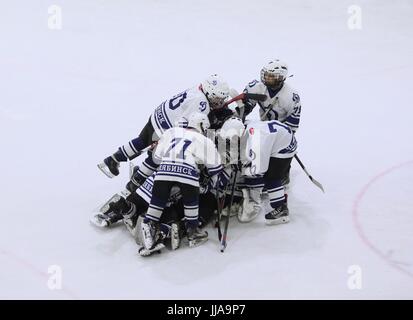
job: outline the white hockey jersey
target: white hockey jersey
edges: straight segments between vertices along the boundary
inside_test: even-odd
[[[162,136],[154,152],[153,157],[154,161],[160,164],[156,172],[155,180],[170,181],[175,181],[199,187],[199,171],[198,164],[204,164],[211,176],[215,175],[223,170],[221,158],[213,142],[195,130],[176,127],[167,130]]]
[[[156,173],[153,173],[152,175],[148,177],[136,191],[137,194],[149,204],[151,200],[152,194],[153,185]],[[166,207],[170,206],[179,199],[181,198],[181,193],[179,187],[173,187],[171,188],[170,194]]]
[[[298,94],[289,84],[285,83],[279,92],[272,92],[261,82],[254,80],[247,85],[244,92],[260,94],[265,94],[268,98],[262,102],[258,102],[261,121],[277,120],[286,124],[294,131],[298,129],[300,120],[301,108],[300,98]],[[257,102],[249,99],[246,103],[253,107],[257,104]]]
[[[286,125],[278,121],[274,120],[272,121],[249,121],[246,128],[247,132],[243,139],[242,143],[245,149],[245,153],[242,161],[250,162],[251,166],[246,168],[245,175],[250,176],[264,174],[268,169],[270,157],[281,158],[290,158],[294,156],[297,150],[297,143],[293,131]]]
[[[168,129],[176,126],[177,121],[181,118],[189,115],[195,112],[200,112],[206,114],[210,112],[209,102],[203,92],[197,87],[188,89],[161,103],[155,110],[151,117],[151,123],[156,133],[159,137]]]

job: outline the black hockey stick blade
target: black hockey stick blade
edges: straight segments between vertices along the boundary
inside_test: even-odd
[[[310,179],[313,183],[314,184],[320,189],[321,189],[324,194],[325,192],[325,191],[321,183],[319,182],[310,175],[308,175]]]
[[[267,98],[268,97],[264,94],[245,93],[245,97],[248,99],[259,101],[265,101]]]
[[[300,159],[297,155],[296,153],[294,156],[294,157],[302,168],[313,184],[315,185],[322,190],[323,193],[325,193],[325,191],[321,183],[319,182],[310,175],[306,169],[304,165]]]

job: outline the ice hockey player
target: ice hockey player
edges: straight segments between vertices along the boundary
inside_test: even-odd
[[[216,74],[209,77],[198,86],[188,89],[161,103],[151,115],[149,120],[137,138],[135,138],[119,148],[114,154],[104,159],[104,170],[107,175],[116,177],[119,173],[120,162],[125,162],[133,159],[140,155],[141,151],[159,139],[164,132],[174,126],[181,117],[187,117],[194,113],[202,113],[206,115],[213,113],[219,114],[225,102],[229,95],[229,85]]]
[[[280,181],[284,177],[286,172],[297,149],[297,143],[294,134],[290,127],[276,120],[268,121],[249,121],[246,126],[239,117],[232,117],[224,123],[219,133],[222,138],[231,140],[240,139],[241,146],[240,150],[244,152],[241,156],[241,160],[244,164],[242,171],[244,176],[249,177],[263,177],[263,182],[268,192],[271,206],[273,210],[265,215],[266,224],[270,225],[275,224],[285,223],[289,221],[289,212],[286,199],[285,188]],[[238,217],[241,222],[248,222],[253,220],[258,214],[260,210],[245,210],[245,208],[240,213]]]
[[[286,63],[277,59],[272,61],[271,61],[261,69],[261,81],[254,80],[249,83],[244,90],[244,92],[251,93],[257,93],[266,95],[267,99],[264,101],[260,101],[250,100],[244,101],[244,110],[239,110],[239,112],[243,112],[244,117],[250,113],[258,102],[260,118],[262,121],[277,120],[287,125],[295,132],[299,127],[301,108],[300,97],[295,89],[285,82],[288,74],[288,67]]]
[[[160,164],[155,177],[150,205],[142,225],[142,231],[145,249],[149,251],[158,250],[157,246],[165,236],[165,232],[160,228],[159,221],[162,215],[170,189],[174,186],[178,186],[181,190],[184,207],[186,233],[190,248],[206,242],[208,235],[206,231],[202,232],[199,228],[198,212],[199,208],[199,170],[198,165],[204,165],[210,176],[218,176],[218,181],[223,187],[228,181],[228,176],[225,172],[221,162],[221,158],[213,142],[204,136],[206,130],[210,125],[208,118],[204,113],[194,113],[186,117],[182,117],[179,122],[179,127],[169,129],[162,135],[154,152],[154,160]]]
[[[91,222],[98,227],[109,227],[122,219],[124,224],[140,248],[138,253],[142,256],[150,256],[154,251],[148,251],[143,248],[141,229],[141,223],[143,218],[147,211],[150,202],[154,179],[156,173],[154,173],[137,189],[125,198],[121,196],[109,203],[105,211],[96,215],[91,218]],[[178,187],[173,186],[170,191],[163,215],[160,220],[161,227],[165,234],[164,241],[159,243],[157,249],[161,249],[165,247],[165,243],[168,239],[171,250],[178,249],[182,235],[179,234],[180,228],[180,219],[182,218],[183,206],[181,199],[181,193]]]
[[[243,92],[264,94],[268,97],[265,101],[259,102],[252,100],[243,101],[243,107],[237,111],[244,120],[248,113],[249,115],[258,102],[260,118],[262,121],[277,120],[290,127],[294,133],[298,130],[300,121],[301,107],[300,97],[296,90],[289,85],[286,81],[288,74],[288,67],[285,62],[275,59],[267,64],[262,68],[260,73],[261,77],[261,81],[254,80],[249,83]],[[290,167],[283,179],[283,185],[288,185],[290,180],[289,175]]]
[[[148,256],[155,252],[154,250],[148,251],[143,246],[141,231],[141,223],[148,209],[152,194],[153,184],[156,172],[151,175],[137,189],[125,198],[120,195],[108,203],[106,210],[103,212],[95,215],[91,218],[91,222],[98,227],[109,227],[122,220],[136,242],[140,246],[139,253],[142,256]],[[181,240],[186,235],[183,224],[184,220],[184,206],[182,200],[182,196],[179,187],[173,186],[160,220],[160,227],[164,232],[165,236],[164,243],[157,246],[159,250],[168,245],[172,250],[176,250],[180,246]],[[212,180],[207,173],[206,170],[202,170],[200,182],[201,186],[200,191],[199,213],[200,229],[210,222],[217,207],[217,202],[215,196],[212,192],[214,187]]]

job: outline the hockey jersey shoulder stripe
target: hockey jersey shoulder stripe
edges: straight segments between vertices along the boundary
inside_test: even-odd
[[[162,172],[158,172],[156,176],[156,180],[162,180],[162,177],[173,177],[179,179],[177,178],[182,178],[188,180],[199,182],[199,179],[195,177],[183,174],[175,173]]]

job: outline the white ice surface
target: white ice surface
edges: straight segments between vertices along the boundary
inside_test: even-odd
[[[413,298],[413,201],[411,195],[413,176],[412,109],[413,1],[355,0],[362,9],[362,30],[348,30],[348,8],[354,1],[199,0],[151,1],[70,1],[18,0],[0,2],[0,141],[1,145],[0,276],[0,298],[80,299],[93,298],[160,299],[198,299]],[[121,176],[110,181],[97,170],[96,164],[138,133],[155,107],[163,100],[198,82],[211,73],[220,73],[237,91],[258,76],[262,64],[275,57],[286,60],[294,77],[287,80],[300,91],[303,105],[302,124],[298,134],[299,154],[311,173],[324,184],[326,195],[312,185],[295,162],[293,168],[289,201],[292,221],[286,225],[267,227],[262,216],[252,223],[243,225],[231,220],[227,252],[220,253],[214,229],[208,243],[196,249],[184,248],[148,259],[139,258],[136,246],[124,228],[100,231],[87,222],[92,211],[125,184],[128,168],[125,164]],[[59,32],[47,29],[48,6],[52,4],[61,5],[64,26]],[[63,290],[49,290],[47,284],[50,265],[61,265]],[[362,271],[362,290],[349,290],[348,267],[359,265]]]

